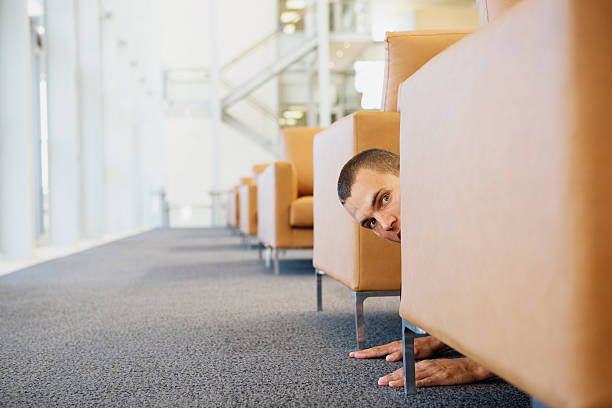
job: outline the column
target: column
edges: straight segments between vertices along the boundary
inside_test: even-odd
[[[220,188],[220,145],[219,141],[220,137],[222,114],[221,110],[220,87],[220,73],[218,44],[220,40],[218,36],[217,23],[217,7],[216,0],[209,0],[209,42],[210,52],[209,56],[210,66],[210,87],[212,143],[211,162],[213,179],[212,188],[214,192],[211,196],[212,216],[211,226],[220,224],[220,201],[218,196],[218,192]]]
[[[81,233],[84,238],[98,238],[103,235],[105,223],[104,172],[104,149],[102,105],[101,31],[100,24],[101,13],[98,1],[79,1],[78,14],[78,75],[80,82],[79,92],[80,108],[80,131],[81,143],[80,150],[81,162],[82,220]]]
[[[311,53],[305,57],[304,62],[306,69],[306,75],[307,79],[306,83],[308,96],[307,103],[307,127],[317,127],[317,117],[315,97],[314,93],[315,87],[315,79],[314,62],[317,56],[313,53]],[[316,33],[316,16],[315,9],[316,7],[315,0],[307,0],[304,19],[304,30],[306,38],[312,38]]]
[[[1,0],[0,5],[0,68],[0,142],[0,253],[7,257],[24,257],[32,255],[34,244],[34,212],[32,114],[30,35],[26,1],[20,0]]]
[[[80,143],[79,136],[77,70],[77,44],[76,5],[74,0],[46,0],[45,6],[47,45],[48,113],[49,159],[49,243],[55,246],[67,246],[76,244],[80,234],[81,203],[80,196],[80,172],[79,157]]]
[[[317,0],[317,17],[318,51],[318,78],[319,100],[319,127],[328,127],[331,123],[331,105],[329,87],[330,89],[329,48],[329,4],[328,0]]]

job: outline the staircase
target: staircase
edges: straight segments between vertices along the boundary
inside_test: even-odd
[[[316,36],[304,40],[301,44],[286,55],[282,56],[250,77],[236,85],[231,81],[227,79],[225,73],[237,64],[245,63],[246,57],[270,42],[276,40],[283,31],[277,29],[261,39],[224,65],[221,69],[220,81],[223,88],[227,90],[221,101],[222,121],[245,137],[278,157],[277,131],[272,135],[257,129],[243,120],[229,112],[230,108],[241,102],[263,119],[272,122],[277,129],[279,116],[276,107],[272,108],[254,96],[253,92],[317,49],[317,41]],[[164,72],[164,98],[169,112],[180,114],[210,116],[210,102],[208,94],[209,78],[209,71],[204,68],[170,69]]]

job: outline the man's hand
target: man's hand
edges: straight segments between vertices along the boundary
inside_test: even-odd
[[[494,374],[482,366],[465,357],[464,358],[448,359],[436,359],[419,361],[415,365],[416,387],[425,387],[443,385],[453,385],[477,382],[494,376]],[[392,373],[382,377],[378,380],[378,384],[382,386],[399,387],[404,386],[403,371],[403,367]]]
[[[398,340],[387,344],[353,352],[349,354],[350,357],[362,359],[365,358],[374,358],[381,357],[386,355],[386,361],[393,362],[401,360],[403,356],[403,350],[402,341]],[[414,343],[415,359],[422,359],[431,357],[435,354],[449,349],[449,347],[432,336],[427,336],[425,337],[418,337],[414,339]]]
[[[360,359],[381,357],[386,355],[386,361],[393,362],[401,360],[403,356],[403,348],[402,341],[401,340],[382,345],[367,349],[352,352],[348,355],[351,357]]]

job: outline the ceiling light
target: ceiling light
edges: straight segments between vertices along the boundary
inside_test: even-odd
[[[345,49],[346,49],[350,48],[351,44],[348,42],[344,42],[343,45]]]
[[[285,123],[289,126],[293,126],[297,124],[297,120],[295,119],[286,119]]]
[[[280,14],[280,20],[283,24],[294,23],[298,22],[301,18],[300,14],[294,11],[286,11]]]
[[[344,54],[342,50],[338,50],[336,51],[336,55],[338,58],[342,58],[344,55]]]
[[[288,120],[295,119],[293,120],[300,119],[304,116],[304,112],[295,110],[287,110],[283,112],[283,117]]]
[[[286,34],[292,34],[296,31],[296,27],[295,24],[285,24],[283,27],[283,32]]]
[[[289,9],[304,9],[306,6],[306,0],[286,0],[286,8]]]

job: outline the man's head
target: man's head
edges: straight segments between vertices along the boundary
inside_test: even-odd
[[[361,152],[349,160],[344,166],[340,173],[337,187],[339,199],[344,207],[357,222],[365,228],[372,229],[375,234],[382,238],[396,242],[400,242],[401,238],[399,169],[400,163],[398,155],[382,149],[370,149]]]

